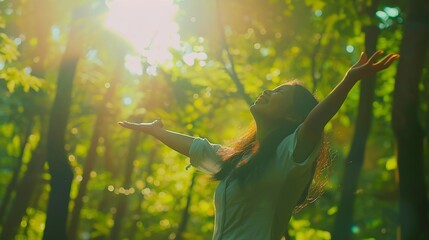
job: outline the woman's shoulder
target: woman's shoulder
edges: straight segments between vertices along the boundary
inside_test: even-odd
[[[299,125],[293,132],[288,135],[284,137],[277,147],[277,154],[281,154],[283,155],[287,153],[293,152],[294,149],[296,145],[297,135],[299,129],[301,125]]]

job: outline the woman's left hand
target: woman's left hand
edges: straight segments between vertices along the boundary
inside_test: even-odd
[[[352,78],[353,80],[357,81],[370,76],[389,67],[395,60],[399,58],[399,54],[389,54],[377,62],[376,63],[376,59],[384,52],[380,50],[376,51],[368,60],[366,53],[363,52],[358,62],[353,65],[347,72],[347,76]]]

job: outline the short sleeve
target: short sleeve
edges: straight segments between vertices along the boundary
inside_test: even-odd
[[[319,141],[315,146],[311,153],[307,157],[304,161],[300,162],[294,161],[293,157],[293,153],[296,146],[297,140],[298,131],[301,126],[300,124],[295,131],[284,139],[282,141],[279,145],[277,149],[277,161],[282,167],[287,168],[298,170],[304,170],[311,166],[315,160],[319,155],[322,144],[322,137]]]
[[[210,143],[207,139],[203,138],[195,138],[190,147],[189,153],[191,165],[201,171],[213,175],[220,171],[221,167],[222,161],[220,157],[217,152],[222,146],[218,144],[214,144]]]

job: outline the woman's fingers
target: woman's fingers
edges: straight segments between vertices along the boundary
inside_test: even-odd
[[[389,67],[395,60],[399,58],[399,54],[388,54],[380,60],[378,62],[377,59],[378,57],[383,54],[383,50],[378,50],[367,60],[366,54],[362,53],[360,58],[358,62],[352,66],[349,70],[351,74],[352,75],[356,78],[358,79],[362,79],[378,72]]]
[[[125,121],[121,121],[117,123],[120,125],[123,126],[127,125],[126,124],[126,122]]]
[[[389,54],[387,55],[382,59],[376,63],[374,64],[377,65],[385,65],[386,62],[396,54]]]
[[[125,121],[122,121],[117,123],[123,127],[135,130],[138,130],[139,126],[139,124],[135,123],[133,123]]]
[[[384,69],[390,66],[395,60],[399,58],[399,54],[388,54],[388,55],[383,58],[383,59],[378,62],[374,64],[375,67],[381,70],[382,69]]]
[[[364,65],[367,61],[367,56],[365,52],[361,52],[361,54],[359,60],[351,67],[358,67]]]
[[[133,130],[145,132],[149,133],[152,129],[157,128],[163,128],[163,124],[161,120],[159,119],[149,123],[137,123],[125,121],[122,121],[118,122],[119,125],[125,128],[131,129]]]
[[[399,59],[400,55],[398,54],[391,54],[393,55],[389,57],[384,64],[387,68],[389,66],[397,59]]]
[[[372,55],[368,61],[369,64],[373,64],[376,60],[378,56],[379,56],[384,52],[381,50],[376,51],[373,55]]]
[[[359,60],[359,64],[363,64],[367,62],[368,58],[367,59],[367,55],[364,51],[363,53],[362,51],[361,56]]]

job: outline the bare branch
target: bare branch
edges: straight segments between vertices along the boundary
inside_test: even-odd
[[[226,54],[228,61],[227,63],[223,58],[222,54],[219,55],[220,59],[224,65],[227,73],[230,76],[234,83],[237,89],[238,94],[245,100],[248,105],[252,105],[254,103],[253,102],[250,96],[246,93],[243,85],[236,72],[234,60],[230,52],[228,44],[226,38],[222,21],[220,11],[220,7],[219,0],[216,2],[217,12],[217,16],[219,33],[221,37],[221,41],[222,47]],[[227,66],[228,62],[230,65],[230,67]]]

